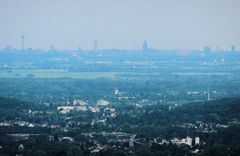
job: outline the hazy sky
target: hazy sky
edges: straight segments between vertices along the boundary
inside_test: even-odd
[[[190,49],[194,48],[201,49],[207,45],[214,49],[218,46],[220,48],[226,49],[233,45],[240,49],[240,0],[0,0],[0,48],[10,45],[17,48],[21,47],[20,35],[26,34],[26,48],[36,48],[49,49],[52,44],[58,49],[76,49],[80,46],[84,49],[91,49],[94,38],[98,40],[100,49],[111,48],[134,49],[141,48],[143,41],[147,40],[150,47],[154,48],[173,49],[171,48]]]

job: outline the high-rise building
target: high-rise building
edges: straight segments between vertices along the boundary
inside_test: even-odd
[[[236,50],[234,45],[232,45],[230,49],[231,52],[235,52]]]
[[[26,49],[25,48],[25,40],[26,36],[24,34],[21,36],[22,44],[22,50]]]
[[[147,51],[148,50],[148,46],[147,41],[144,41],[143,44],[142,49],[143,51]]]
[[[206,53],[210,53],[211,52],[211,48],[207,46],[205,47],[204,48],[204,52]]]
[[[50,49],[51,51],[55,51],[55,49],[54,45],[51,45]]]
[[[93,50],[96,50],[94,51],[98,50],[98,40],[94,40],[93,43]]]

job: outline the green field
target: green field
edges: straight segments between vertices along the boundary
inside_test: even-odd
[[[12,71],[2,70],[0,72],[0,78],[16,78],[25,77],[46,78],[66,78],[87,79],[96,79],[101,78],[114,79],[121,78],[131,80],[129,79],[138,80],[138,79],[145,80],[151,78],[158,79],[162,79],[163,77],[162,73],[158,72],[149,73],[143,72],[73,72],[61,69],[34,69],[30,70],[10,70]],[[215,75],[220,76],[232,75],[231,73],[225,72],[172,72],[171,75],[186,76],[207,76],[205,75],[211,76]]]
[[[195,76],[210,75],[208,76],[215,75],[220,76],[229,75],[233,75],[227,72],[175,72],[177,73],[172,73],[173,75],[184,76]]]
[[[91,79],[104,78],[115,79],[116,77],[116,73],[112,72],[70,72],[65,70],[57,69],[51,69],[47,70],[43,69],[38,69],[36,70],[20,70],[4,71],[0,71],[0,77],[4,78],[13,77],[27,77],[46,78],[68,78],[87,79]]]

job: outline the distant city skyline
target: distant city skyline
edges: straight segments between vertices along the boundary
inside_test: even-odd
[[[240,15],[240,0],[205,0],[201,1],[189,0],[183,0],[179,1],[173,0],[124,0],[120,1],[104,0],[100,1],[96,0],[90,0],[86,1],[80,0],[60,0],[62,1],[53,0],[49,1],[45,0],[38,1],[30,0],[7,0],[9,1],[0,0],[0,48],[4,48],[8,46],[19,49],[26,48],[50,50],[53,46],[56,49],[79,49],[79,47],[84,50],[97,49],[141,49],[145,40],[148,48],[159,49],[197,49],[201,50],[205,47],[209,47],[213,50],[218,49],[226,50],[233,49],[240,50]]]

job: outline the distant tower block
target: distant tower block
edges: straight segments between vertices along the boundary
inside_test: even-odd
[[[22,50],[26,49],[25,48],[25,40],[26,36],[24,35],[21,36],[22,44]]]
[[[204,47],[204,52],[206,53],[210,53],[211,52],[211,48],[207,46],[208,47]]]
[[[234,45],[232,45],[230,50],[231,52],[235,52],[236,50]]]
[[[143,44],[142,49],[143,51],[147,51],[148,50],[148,46],[147,41],[144,41]]]
[[[93,43],[93,50],[96,50],[94,51],[98,50],[98,40],[94,40]]]
[[[80,45],[78,48],[78,51],[82,51],[82,49]]]
[[[51,51],[55,51],[55,49],[54,45],[51,45],[50,48]]]

